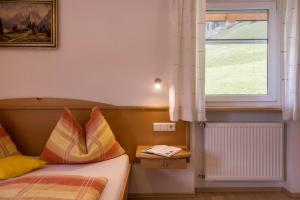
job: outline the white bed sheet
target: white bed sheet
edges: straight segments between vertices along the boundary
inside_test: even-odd
[[[108,182],[99,200],[119,200],[124,186],[129,165],[129,160],[127,155],[123,155],[116,158],[110,160],[94,163],[87,164],[69,165],[47,165],[43,168],[33,172],[27,174],[27,176],[32,175],[49,175],[53,174],[72,175],[91,176],[93,177],[102,176],[108,178]]]

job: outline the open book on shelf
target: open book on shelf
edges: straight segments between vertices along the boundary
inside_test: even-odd
[[[172,146],[162,145],[155,145],[150,148],[143,151],[144,153],[148,153],[157,155],[166,157],[170,157],[179,152],[182,150],[181,148]]]

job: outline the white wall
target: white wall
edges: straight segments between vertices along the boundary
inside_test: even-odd
[[[55,97],[85,99],[118,105],[155,105],[162,106],[167,105],[168,98],[166,81],[168,76],[167,61],[167,28],[168,6],[169,0],[61,0],[59,7],[59,49],[14,49],[0,48],[0,99],[9,98],[34,97]],[[173,193],[192,193],[196,182],[196,187],[241,186],[282,186],[281,182],[254,183],[218,182],[205,182],[196,176],[202,172],[203,165],[202,156],[202,132],[197,130],[192,132],[192,143],[193,155],[192,162],[187,170],[147,170],[134,166],[132,177],[130,192],[135,193],[160,193],[164,192]],[[299,174],[300,136],[299,132],[300,126],[293,124],[288,133],[288,180],[286,185],[293,192],[300,192]],[[208,119],[213,121],[260,120],[268,121],[281,120],[279,116],[268,113],[209,113]],[[163,90],[158,92],[153,89],[153,82],[156,77],[162,78],[164,84]]]
[[[193,194],[195,190],[195,186],[194,167],[191,163],[187,165],[187,169],[182,170],[182,169],[173,170],[163,169],[146,169],[138,165],[134,165],[133,168],[130,181],[129,193],[134,194],[140,193],[144,194],[163,193],[168,193],[175,194],[173,193],[188,194]]]
[[[61,0],[59,6],[59,49],[16,49],[0,48],[0,98],[33,97],[61,97],[94,100],[100,102],[121,105],[168,105],[167,87],[164,87],[163,91],[157,92],[153,89],[154,80],[157,76],[161,78],[166,85],[167,75],[167,34],[168,0],[91,0],[87,1],[81,0]]]
[[[299,122],[289,122],[287,128],[287,161],[286,159],[287,165],[287,180],[286,185],[285,185],[288,190],[293,193],[300,193],[300,126]]]
[[[167,56],[167,48],[168,10],[169,0],[61,0],[59,6],[59,49],[14,49],[0,48],[0,99],[9,98],[34,97],[55,97],[83,99],[118,105],[132,105],[163,106],[168,105],[168,94],[167,81],[168,77]],[[187,170],[147,170],[134,165],[132,173],[130,192],[135,193],[194,193],[194,170],[191,164]],[[163,80],[163,90],[158,92],[154,90],[154,80],[157,76]]]

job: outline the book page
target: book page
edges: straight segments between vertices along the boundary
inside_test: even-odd
[[[143,151],[146,153],[150,153],[162,156],[169,157],[170,157],[175,154],[181,151],[182,149],[178,147],[169,146],[165,145],[156,145],[152,147],[149,149]]]

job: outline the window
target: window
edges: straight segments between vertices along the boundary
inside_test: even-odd
[[[254,107],[258,106],[279,107],[279,92],[280,84],[278,53],[278,47],[276,50],[276,40],[277,36],[276,25],[276,12],[273,3],[224,3],[220,3],[208,4],[208,8],[206,16],[206,93],[208,102],[208,106],[212,105],[227,106],[240,106]]]

